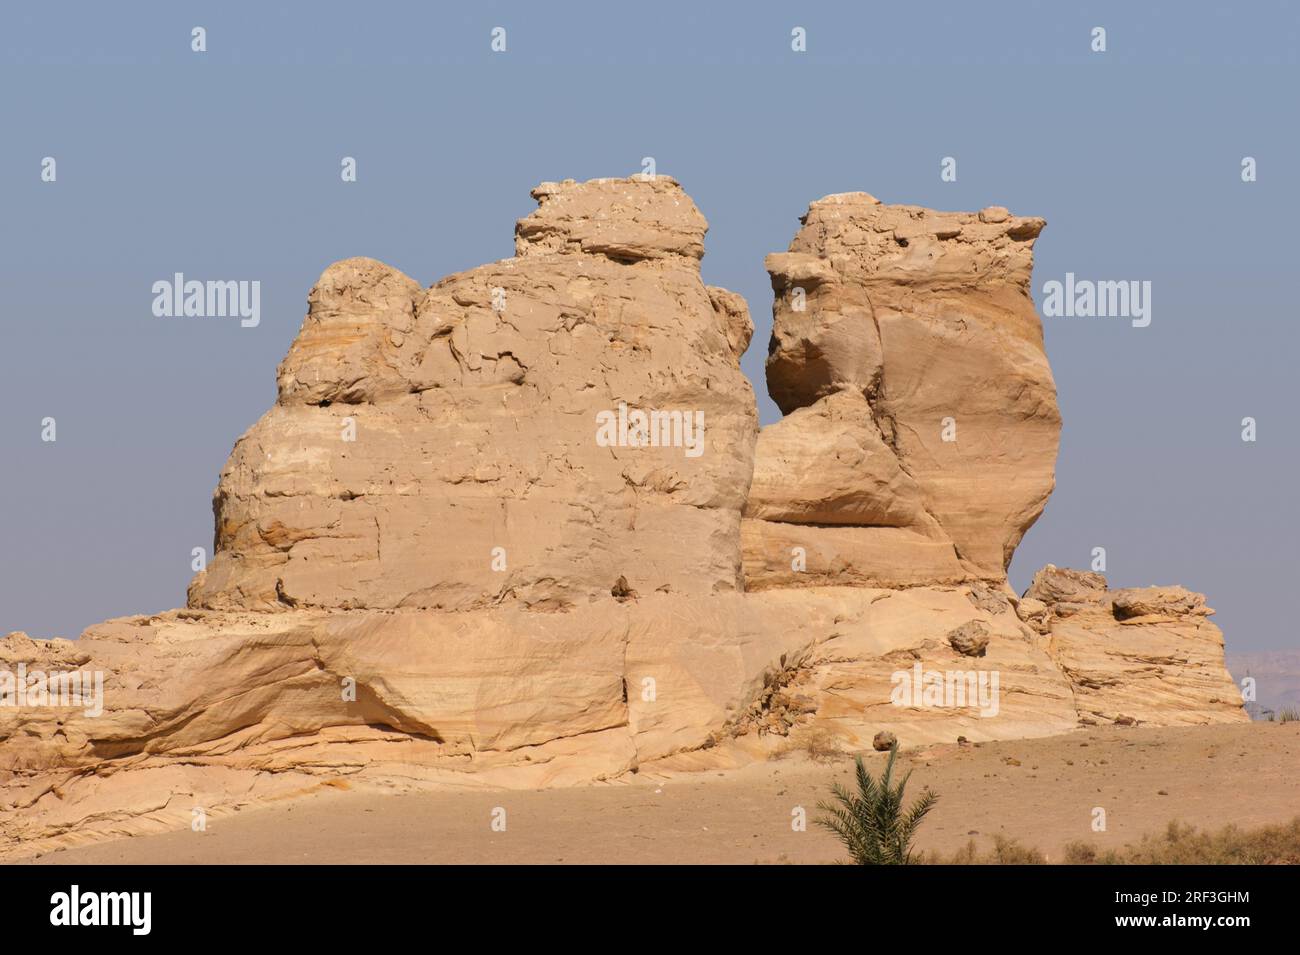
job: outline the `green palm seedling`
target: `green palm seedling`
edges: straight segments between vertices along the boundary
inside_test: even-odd
[[[896,865],[909,864],[914,861],[911,842],[918,826],[937,801],[938,796],[927,788],[905,813],[902,808],[904,789],[911,774],[910,770],[895,786],[891,781],[898,749],[896,741],[891,747],[886,768],[878,781],[868,773],[860,756],[856,760],[857,792],[850,792],[837,783],[833,786],[834,802],[819,802],[819,809],[827,815],[816,822],[837,835],[848,850],[855,865]]]

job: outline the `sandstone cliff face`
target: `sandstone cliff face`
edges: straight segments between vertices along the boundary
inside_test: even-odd
[[[750,478],[757,420],[752,390],[737,364],[753,330],[742,298],[701,284],[699,269],[707,222],[674,180],[546,183],[532,191],[540,207],[516,226],[516,257],[445,278],[428,289],[373,259],[349,259],[328,268],[310,295],[308,317],[279,371],[278,404],[238,442],[215,491],[215,559],[189,590],[191,607],[234,610],[427,608],[458,610],[513,604],[556,611],[609,595],[621,576],[636,592],[713,593],[740,589],[739,521]],[[661,415],[648,447],[598,443],[598,413],[621,414]]]
[[[776,299],[767,368],[770,393],[788,417],[760,435],[745,530],[746,573],[755,586],[785,586],[849,576],[887,586],[965,579],[1003,580],[1015,547],[1042,510],[1052,489],[1060,424],[1054,386],[1030,292],[1032,247],[1045,222],[991,207],[973,215],[883,204],[866,193],[848,193],[814,201],[788,251],[767,257]],[[789,550],[797,545],[809,552],[806,577],[790,573]]]
[[[194,807],[214,815],[338,782],[385,792],[432,785],[545,786],[732,765],[773,755],[790,736],[823,731],[849,752],[889,729],[906,745],[1047,735],[1098,722],[1174,724],[1245,720],[1203,597],[1175,587],[1109,591],[1100,576],[1046,567],[1021,599],[1006,585],[1005,565],[1051,490],[1059,420],[1038,322],[1027,294],[1032,243],[1044,223],[991,209],[971,215],[883,205],[859,193],[814,202],[789,252],[768,257],[777,299],[768,377],[786,418],[758,433],[752,393],[738,366],[753,329],[742,297],[700,282],[705,220],[675,181],[664,178],[547,183],[533,191],[540,207],[516,226],[516,257],[445,278],[427,289],[379,262],[356,258],[330,266],[310,295],[307,319],[280,369],[278,402],[236,445],[215,492],[216,556],[191,585],[188,609],[105,622],[73,642],[12,635],[0,642],[0,677],[17,667],[102,674],[102,713],[79,706],[0,707],[0,855],[189,823]],[[703,432],[663,430],[636,439],[635,411],[703,415]]]

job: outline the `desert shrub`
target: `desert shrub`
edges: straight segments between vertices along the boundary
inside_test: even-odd
[[[1174,821],[1170,822],[1162,834],[1144,836],[1137,845],[1128,847],[1117,853],[1117,861],[1128,864],[1300,864],[1300,816],[1288,823],[1244,830],[1231,823],[1213,833]]]
[[[997,864],[1030,865],[1041,865],[1047,863],[1044,855],[1035,848],[1028,848],[1020,845],[1016,840],[997,834],[994,839],[993,861]]]
[[[951,858],[945,859],[937,854],[932,854],[926,857],[926,861],[933,864],[971,865],[980,863],[980,857],[976,843],[974,839],[970,839],[964,847],[956,852]]]
[[[773,754],[779,759],[796,752],[803,752],[810,760],[820,763],[829,763],[846,754],[840,745],[840,738],[829,728],[824,726],[803,727],[792,732],[788,738]]]
[[[1284,723],[1296,721],[1300,721],[1300,710],[1292,708],[1281,710],[1277,722]]]
[[[1085,865],[1097,863],[1098,854],[1096,848],[1087,842],[1079,841],[1074,841],[1067,844],[1064,848],[1063,863],[1071,865]]]
[[[1045,857],[1038,849],[1024,847],[1017,840],[996,833],[993,837],[993,847],[988,853],[981,853],[974,839],[969,840],[966,845],[947,858],[940,853],[927,854],[923,861],[928,864],[967,865],[1044,865],[1047,861]]]
[[[1137,844],[1117,849],[1101,850],[1088,842],[1076,841],[1065,845],[1063,863],[1075,865],[1120,865],[1124,864],[1163,865],[1300,864],[1300,816],[1288,823],[1245,830],[1230,824],[1216,831],[1207,831],[1175,821],[1170,822],[1161,833],[1144,835]],[[1003,847],[996,844],[992,853],[980,856],[973,841],[948,859],[933,858],[926,861],[955,864],[1019,863],[1022,851],[1013,842]],[[1037,850],[1027,850],[1029,855],[1041,858]]]
[[[938,796],[926,788],[907,811],[903,810],[904,789],[911,775],[910,771],[895,785],[892,780],[897,754],[897,742],[891,747],[885,770],[878,781],[867,772],[861,756],[856,759],[856,792],[851,792],[837,783],[833,788],[834,802],[819,802],[819,809],[827,815],[817,823],[835,833],[849,852],[853,863],[861,865],[908,864],[919,861],[914,855],[911,843],[918,826],[937,801]]]

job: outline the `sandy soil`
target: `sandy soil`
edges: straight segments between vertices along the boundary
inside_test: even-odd
[[[829,862],[843,856],[834,838],[811,822],[832,781],[851,779],[851,756],[821,765],[800,754],[726,773],[685,774],[565,790],[441,792],[383,796],[339,791],[210,820],[206,831],[144,836],[48,853],[37,863],[681,863]],[[923,826],[920,847],[952,852],[973,838],[984,848],[1000,832],[1059,859],[1065,842],[1087,839],[1100,847],[1116,847],[1163,828],[1170,818],[1213,828],[1231,822],[1246,827],[1288,820],[1300,813],[1300,724],[1254,724],[1189,728],[1105,728],[1045,739],[930,748],[900,755],[900,765],[915,769],[909,793],[930,785],[942,798]],[[803,806],[810,823],[803,833],[792,828],[792,810]],[[1106,809],[1107,832],[1092,832],[1093,807]],[[497,806],[506,809],[506,832],[492,831],[492,814]],[[872,754],[872,766],[880,768],[884,757]]]

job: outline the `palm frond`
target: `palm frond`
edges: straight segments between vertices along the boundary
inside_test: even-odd
[[[909,809],[903,812],[904,792],[911,775],[910,769],[895,785],[893,775],[897,754],[897,741],[890,748],[888,760],[879,780],[872,777],[860,756],[856,759],[855,774],[856,792],[852,792],[837,783],[832,786],[833,800],[820,802],[817,807],[824,815],[815,822],[836,835],[844,845],[854,863],[862,865],[909,864],[915,860],[911,844],[917,828],[939,798],[927,787]]]

